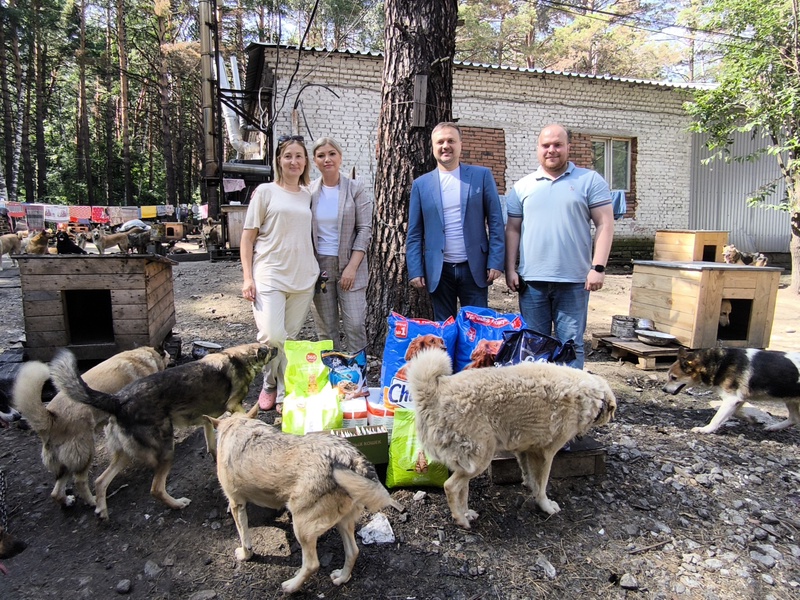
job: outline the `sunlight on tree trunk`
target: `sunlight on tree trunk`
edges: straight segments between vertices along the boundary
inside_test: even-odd
[[[452,119],[452,60],[455,50],[455,32],[457,16],[457,1],[387,0],[385,4],[385,51],[381,109],[378,125],[378,160],[375,184],[375,204],[372,241],[370,253],[370,279],[367,321],[372,353],[381,355],[386,334],[387,317],[392,310],[411,317],[431,318],[432,314],[427,293],[414,290],[409,286],[405,259],[408,207],[413,179],[434,168],[435,164],[431,151],[430,134],[436,123]],[[425,127],[412,127],[415,75],[427,75],[427,91]]]

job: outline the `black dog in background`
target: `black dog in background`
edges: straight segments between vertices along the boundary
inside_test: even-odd
[[[68,234],[64,231],[59,231],[56,235],[56,246],[58,254],[88,254],[85,250],[81,248],[71,240]]]

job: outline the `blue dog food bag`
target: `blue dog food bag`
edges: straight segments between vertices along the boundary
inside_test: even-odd
[[[441,347],[442,343],[452,358],[456,340],[455,320],[451,317],[443,322],[407,318],[393,311],[388,318],[388,328],[381,369],[381,382],[384,406],[393,409],[398,407],[413,408],[413,401],[410,397],[405,376],[405,365],[419,349],[430,347]]]
[[[489,308],[475,307],[462,307],[457,316],[456,321],[457,336],[454,360],[454,372],[459,372],[472,363],[474,358],[473,353],[482,343],[497,342],[492,347],[495,355],[503,340],[503,332],[523,329],[525,325],[522,315],[517,313],[501,314]]]

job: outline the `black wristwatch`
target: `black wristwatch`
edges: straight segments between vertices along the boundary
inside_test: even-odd
[[[604,273],[604,272],[606,268],[604,265],[600,265],[598,264],[592,266],[592,269],[599,273]]]

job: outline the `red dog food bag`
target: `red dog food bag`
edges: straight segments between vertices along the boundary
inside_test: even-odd
[[[522,315],[517,313],[501,314],[489,308],[473,307],[462,307],[457,316],[456,323],[457,336],[454,360],[454,372],[458,372],[466,368],[478,368],[492,365],[503,341],[503,331],[515,331],[525,328],[525,323]]]
[[[398,407],[413,408],[413,401],[410,397],[405,376],[405,365],[419,350],[436,347],[446,349],[452,358],[456,340],[455,321],[452,317],[443,322],[407,318],[393,311],[388,318],[388,328],[381,369],[381,382],[384,406],[391,409]]]

